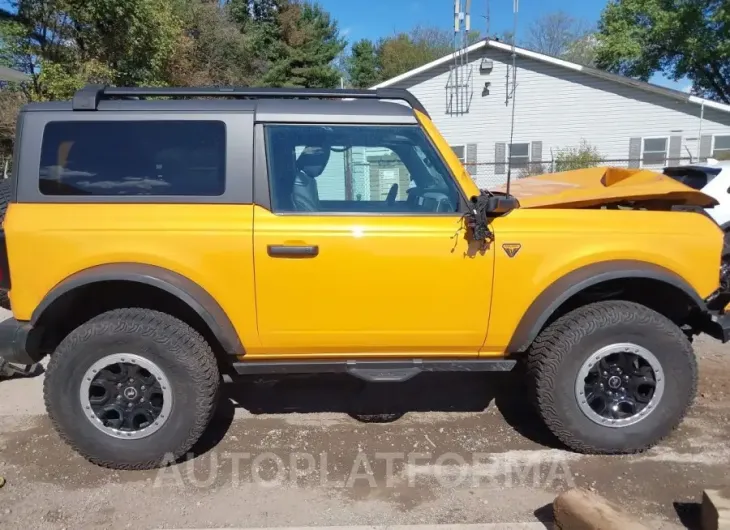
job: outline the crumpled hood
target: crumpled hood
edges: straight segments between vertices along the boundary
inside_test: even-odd
[[[669,177],[651,170],[607,167],[596,167],[534,176],[512,180],[509,192],[518,199],[521,208],[561,207],[580,208],[635,201],[655,201],[668,205],[678,205],[699,206],[705,208],[714,206],[719,203],[713,198],[689,187]],[[498,191],[505,191],[506,186],[502,186]]]

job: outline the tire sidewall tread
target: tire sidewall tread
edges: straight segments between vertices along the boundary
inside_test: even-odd
[[[695,397],[697,384],[697,363],[691,344],[685,335],[672,321],[645,306],[631,302],[607,301],[586,305],[563,316],[547,327],[538,337],[528,352],[528,371],[531,381],[532,400],[549,430],[562,442],[574,451],[603,454],[621,454],[641,452],[657,444],[672,432],[685,416]],[[643,419],[632,425],[617,428],[596,424],[580,410],[575,394],[575,381],[581,366],[590,356],[602,347],[620,342],[630,342],[646,348],[654,354],[660,362],[665,382],[664,394],[655,408]]]
[[[44,383],[44,400],[48,414],[56,430],[64,441],[89,461],[101,466],[119,469],[150,469],[179,458],[192,448],[207,427],[211,419],[218,394],[220,375],[214,354],[202,336],[186,324],[167,314],[147,309],[132,308],[112,310],[97,316],[71,332],[61,343],[50,359]],[[144,438],[128,440],[113,437],[101,431],[86,417],[79,398],[79,388],[84,374],[92,364],[101,358],[112,353],[127,353],[140,355],[149,359],[162,369],[172,386],[173,402],[170,416],[160,430]]]

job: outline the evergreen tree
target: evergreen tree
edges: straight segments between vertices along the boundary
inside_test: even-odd
[[[347,62],[347,72],[352,86],[356,88],[369,88],[378,83],[381,79],[376,47],[372,41],[367,39],[363,39],[353,44],[351,54]]]
[[[264,41],[267,45],[264,52],[270,64],[268,70],[262,80],[263,84],[270,86],[313,87],[332,88],[339,86],[340,73],[333,63],[347,44],[339,35],[337,24],[318,4],[293,0],[277,0],[276,22],[271,35],[267,35]]]

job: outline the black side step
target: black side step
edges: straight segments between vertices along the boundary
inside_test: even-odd
[[[405,382],[421,372],[464,372],[511,371],[516,364],[516,360],[501,359],[444,360],[418,360],[368,361],[301,361],[239,362],[233,363],[233,368],[239,375],[272,374],[305,374],[328,373],[348,373],[363,380],[371,382]]]

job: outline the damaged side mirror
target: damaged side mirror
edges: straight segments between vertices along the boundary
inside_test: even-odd
[[[485,211],[489,214],[497,215],[501,215],[519,207],[519,203],[515,197],[511,196],[493,195],[486,199]]]

